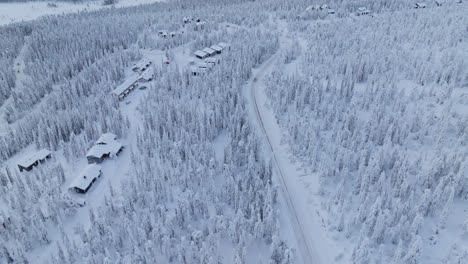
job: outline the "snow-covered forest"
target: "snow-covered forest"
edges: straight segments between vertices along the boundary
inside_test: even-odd
[[[338,232],[337,236],[351,240],[349,252],[352,263],[460,263],[467,262],[466,226],[467,216],[465,205],[468,197],[468,172],[467,168],[468,120],[468,67],[467,18],[464,14],[468,11],[467,5],[435,8],[422,11],[409,9],[356,19],[344,23],[340,20],[327,23],[291,22],[288,30],[298,32],[302,36],[303,54],[293,67],[279,69],[270,75],[267,90],[271,103],[292,152],[305,163],[310,174],[320,177],[320,192],[323,197],[322,206],[329,214],[329,228]],[[441,248],[447,251],[440,255],[436,250]],[[291,46],[291,50],[297,50],[298,46]]]
[[[367,0],[320,1],[314,0],[196,0],[192,1],[165,1],[141,6],[113,8],[42,17],[35,20],[0,26],[0,263],[318,263],[466,263],[468,259],[468,4],[456,1],[428,2],[426,8],[415,8],[412,0],[371,1]],[[102,174],[84,195],[72,192],[69,187],[89,161],[88,152],[103,133],[113,133],[124,146],[123,152],[102,162]],[[152,59],[151,79],[120,99],[112,91],[136,74],[132,67],[143,58]],[[29,171],[21,171],[20,162],[41,148],[52,151],[52,157]],[[220,43],[229,43],[212,66],[192,54]],[[193,67],[204,64],[204,73],[194,72]],[[362,6],[371,12],[360,16]]]

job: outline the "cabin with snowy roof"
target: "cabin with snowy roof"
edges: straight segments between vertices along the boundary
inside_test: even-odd
[[[197,58],[201,59],[205,59],[205,58],[209,57],[209,54],[201,50],[198,50],[194,52],[194,54]]]
[[[75,191],[75,192],[83,194],[88,192],[91,187],[101,175],[101,167],[98,165],[94,164],[90,164],[81,172],[78,175],[73,181],[69,187],[69,190]]]
[[[132,70],[136,72],[140,72],[144,71],[152,64],[151,60],[147,58],[144,58],[142,59],[132,67]]]
[[[41,150],[35,153],[29,155],[24,158],[17,164],[20,171],[21,172],[25,171],[23,170],[29,171],[33,169],[36,166],[45,162],[46,160],[51,158],[51,153],[49,150],[45,149],[41,149]]]
[[[217,45],[212,45],[210,48],[216,51],[217,54],[221,54],[223,49],[223,48]]]
[[[139,77],[139,82],[148,82],[153,80],[154,76],[154,68],[152,67],[150,67],[144,71]]]
[[[370,10],[369,10],[365,7],[359,7],[357,10],[356,15],[359,16],[368,15],[370,14]]]
[[[89,164],[96,163],[101,163],[107,158],[118,155],[123,149],[123,145],[116,140],[117,136],[111,133],[104,134],[97,140],[95,145],[87,152],[86,156]]]
[[[207,47],[208,48],[204,48],[202,51],[206,53],[210,56],[212,56],[216,55],[217,51],[216,53],[216,50],[212,49]]]
[[[132,91],[138,86],[138,81],[140,80],[140,76],[136,75],[128,78],[120,85],[117,88],[112,91],[112,95],[116,97],[121,101]]]

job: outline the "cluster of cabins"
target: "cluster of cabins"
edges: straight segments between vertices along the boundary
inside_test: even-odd
[[[69,190],[72,190],[78,193],[86,193],[101,175],[101,167],[97,164],[101,163],[106,159],[112,156],[117,156],[123,149],[123,145],[117,141],[117,135],[110,133],[105,133],[98,139],[93,147],[87,152],[86,156],[88,163],[87,167],[76,177],[69,187]]]
[[[169,37],[173,38],[179,35],[181,35],[185,33],[185,31],[184,30],[176,31],[169,32],[165,30],[161,30],[159,31],[158,32],[158,36],[163,38],[167,38]]]
[[[306,12],[315,11],[320,11],[327,12],[329,14],[334,14],[337,12],[334,9],[330,8],[327,4],[322,4],[324,5],[314,5],[308,6],[305,10]]]
[[[139,73],[139,75],[135,75],[128,78],[120,85],[116,89],[112,91],[112,95],[118,98],[119,101],[121,101],[136,88],[140,86],[138,84],[147,82],[152,81],[154,77],[154,69],[151,65],[153,64],[148,58],[144,58],[131,68],[135,72]],[[145,86],[141,86],[142,89]]]
[[[327,12],[327,14],[335,14],[335,10],[330,8],[327,4],[322,4],[324,5],[314,5],[308,6],[305,10],[305,14],[309,14],[309,13],[314,11]],[[371,11],[366,7],[358,7],[356,10],[355,15],[358,16],[362,16],[371,15]],[[429,6],[426,2],[417,2],[419,3],[414,4],[414,8],[417,9],[423,9]],[[435,0],[435,5],[437,6],[441,6],[446,2],[443,0]],[[462,3],[462,0],[451,0],[457,3]],[[304,15],[300,16],[297,17],[299,18],[304,18]]]
[[[426,2],[418,2],[420,3],[416,3],[414,6],[415,9],[423,9],[429,6],[428,5]],[[440,6],[444,5],[445,1],[443,0],[436,0],[434,1],[436,6]],[[462,0],[451,0],[454,1],[456,3],[462,3]]]
[[[200,19],[201,18],[196,18],[184,17],[183,20],[184,26],[191,24],[193,24],[193,30],[197,31],[202,30],[205,28],[206,23],[207,22]]]
[[[189,25],[193,25],[193,30],[195,31],[199,31],[205,29],[206,21],[203,21],[199,18],[193,19],[195,18],[184,17],[183,20],[183,27],[188,27]],[[167,30],[162,30],[158,31],[158,36],[162,38],[166,38],[170,37],[173,38],[179,35],[181,35],[185,33],[184,29],[181,30],[168,32]]]
[[[26,157],[17,164],[20,171],[21,172],[25,171],[29,171],[40,164],[41,164],[47,161],[46,160],[51,158],[51,153],[49,150],[45,149],[41,149],[41,150]]]
[[[225,51],[230,50],[230,45],[223,42],[219,43],[194,52],[195,57],[203,61],[192,67],[191,72],[192,70],[192,75],[196,76],[204,73],[220,62],[220,59],[216,56],[223,53]]]

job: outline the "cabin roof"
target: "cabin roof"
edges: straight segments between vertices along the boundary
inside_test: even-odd
[[[222,47],[224,49],[230,46],[230,45],[224,42],[220,42],[219,44],[218,42],[218,46]]]
[[[224,49],[218,45],[212,45],[210,48],[218,52],[220,52]]]
[[[95,178],[99,177],[101,173],[101,168],[99,165],[93,164],[89,164],[84,170],[80,172],[76,178],[74,179],[69,188],[75,188],[75,187],[80,189],[83,190],[87,189]]]
[[[121,149],[123,145],[117,141],[116,140],[112,140],[105,143],[98,143],[95,145],[88,151],[86,155],[87,157],[91,157],[102,158],[104,155],[109,154],[115,155]]]
[[[141,79],[148,80],[153,78],[154,76],[154,68],[150,67],[144,71],[140,76],[139,79]]]
[[[120,85],[115,89],[114,89],[112,93],[116,95],[119,95],[126,91],[126,90],[138,81],[139,77],[138,75],[134,75],[128,78]]]
[[[208,48],[204,48],[202,51],[206,53],[211,55],[212,54],[216,53],[216,50],[212,49],[207,47]]]
[[[116,140],[117,138],[117,136],[115,134],[111,133],[104,133],[106,134],[102,134],[96,142],[96,144],[107,144],[112,142]]]
[[[45,159],[47,156],[51,154],[52,153],[48,150],[46,149],[42,149],[37,152],[29,155],[23,158],[18,164],[19,165],[25,168],[26,168],[34,164],[36,161]]]
[[[198,50],[194,52],[195,55],[199,57],[203,57],[207,55],[207,53],[201,50]]]

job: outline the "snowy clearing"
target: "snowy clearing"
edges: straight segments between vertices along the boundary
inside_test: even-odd
[[[119,0],[118,3],[112,6],[103,6],[101,1],[86,1],[74,3],[64,2],[59,1],[57,2],[50,1],[58,6],[56,7],[47,6],[49,2],[45,1],[21,2],[13,3],[0,3],[0,25],[4,25],[17,22],[33,20],[46,15],[60,15],[69,13],[73,13],[85,11],[93,11],[105,8],[110,8],[117,7],[115,8],[127,7],[166,1],[167,0]]]

